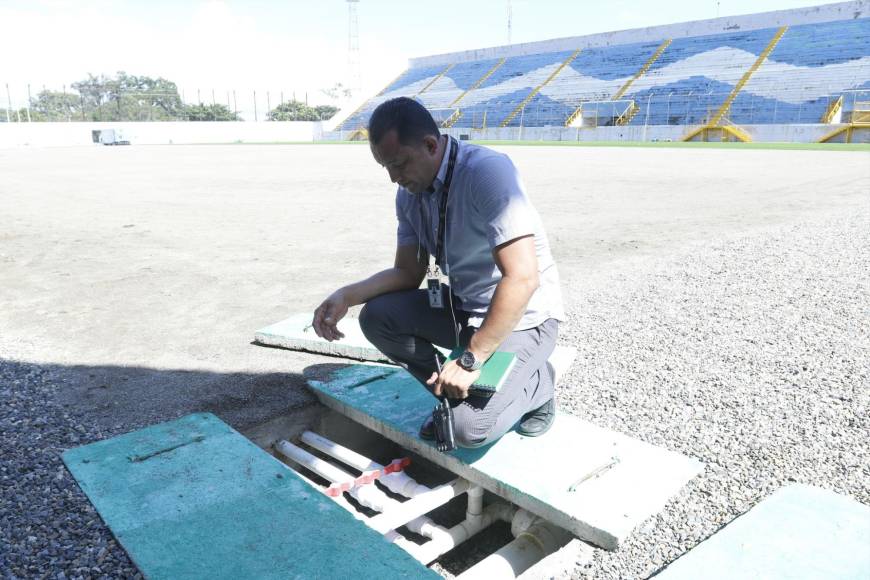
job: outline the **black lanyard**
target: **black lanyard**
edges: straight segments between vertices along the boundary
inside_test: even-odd
[[[442,261],[444,250],[444,242],[446,234],[447,202],[448,203],[449,190],[452,180],[458,153],[458,147],[452,138],[448,136],[450,148],[448,164],[444,182],[442,195],[439,207],[439,219],[436,244],[435,264],[440,268],[442,265]]]

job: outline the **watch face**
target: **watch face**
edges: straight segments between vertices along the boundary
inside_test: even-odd
[[[474,365],[476,361],[474,355],[469,351],[465,351],[460,357],[459,362],[461,366],[467,369],[471,369]]]

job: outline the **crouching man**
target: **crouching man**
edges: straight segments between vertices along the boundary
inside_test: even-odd
[[[442,135],[430,114],[419,102],[405,97],[385,101],[372,114],[368,128],[370,148],[374,158],[396,184],[397,248],[393,267],[334,291],[314,312],[313,326],[318,335],[331,341],[342,337],[336,325],[352,305],[364,304],[359,321],[366,338],[391,359],[406,369],[436,396],[447,395],[453,407],[457,445],[473,448],[491,443],[518,424],[518,433],[535,437],[549,430],[555,417],[553,368],[546,362],[555,347],[559,323],[564,317],[558,274],[539,215],[528,198],[513,163],[506,155]],[[501,389],[489,398],[468,391],[480,374],[479,368],[496,350],[514,353],[517,360]],[[446,363],[434,346],[465,349],[460,359]],[[431,417],[422,418],[421,437],[435,438]],[[428,288],[419,289],[425,277]]]

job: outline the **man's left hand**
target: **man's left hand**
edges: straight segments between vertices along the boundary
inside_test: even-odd
[[[444,366],[440,374],[434,372],[427,382],[427,384],[433,387],[433,391],[436,396],[440,396],[444,393],[448,398],[455,399],[464,399],[468,397],[469,389],[480,376],[480,370],[468,371],[457,364],[456,361],[449,361]]]

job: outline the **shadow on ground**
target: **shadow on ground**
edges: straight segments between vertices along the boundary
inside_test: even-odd
[[[297,409],[314,403],[314,399],[307,391],[303,375],[296,373],[226,373],[179,369],[160,369],[132,366],[92,365],[63,365],[0,361],[4,365],[15,365],[20,368],[12,372],[17,376],[24,376],[34,369],[48,381],[54,384],[54,398],[56,402],[104,428],[133,424],[149,424],[169,420],[194,412],[208,411],[213,413],[238,430],[243,430],[285,414],[288,410]]]
[[[246,374],[99,365],[74,365],[38,364],[0,359],[0,453],[15,460],[2,468],[3,474],[12,473],[15,477],[0,477],[0,491],[11,500],[0,508],[0,523],[6,533],[0,535],[0,577],[36,577],[48,572],[73,577],[118,577],[138,579],[142,577],[61,462],[63,451],[197,412],[211,412],[240,431],[288,413],[315,401],[302,387],[307,379],[326,380],[335,371],[348,365],[341,363],[313,364],[302,373]],[[509,525],[496,525],[478,535],[475,539],[439,558],[440,569],[456,575],[511,540]],[[464,499],[458,498],[437,510],[439,520],[448,525],[458,523],[464,516]]]
[[[304,379],[299,373],[230,373],[101,365],[73,365],[41,364],[0,359],[0,455],[4,458],[0,472],[0,546],[0,577],[25,578],[63,573],[67,577],[142,578],[93,509],[63,465],[60,457],[64,451],[195,412],[210,411],[238,430],[243,430],[315,401],[303,387]]]

